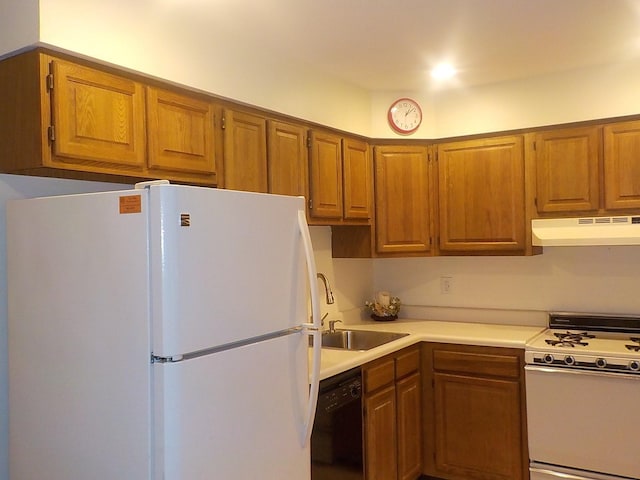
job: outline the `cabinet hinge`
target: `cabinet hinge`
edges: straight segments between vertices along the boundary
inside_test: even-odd
[[[313,211],[313,201],[310,197],[308,201],[308,206],[309,210]]]
[[[55,127],[52,125],[51,124],[48,128],[48,138],[51,142],[55,141]]]
[[[221,119],[221,129],[224,130],[226,129],[226,117],[223,115]]]
[[[53,74],[48,74],[46,77],[46,85],[47,91],[49,91],[53,90],[54,86],[54,79]]]
[[[309,135],[306,139],[307,148],[311,148],[312,142],[311,143],[311,138]]]
[[[533,150],[536,151],[537,149],[537,144],[536,146],[537,142],[535,141],[533,141]]]

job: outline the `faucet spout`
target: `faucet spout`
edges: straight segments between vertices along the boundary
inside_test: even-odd
[[[326,303],[328,304],[332,304],[335,302],[333,294],[330,286],[328,281],[326,277],[323,273],[317,273],[317,278],[319,278],[323,283],[325,291]]]

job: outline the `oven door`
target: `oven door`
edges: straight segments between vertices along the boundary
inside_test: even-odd
[[[527,365],[525,369],[529,450],[531,462],[563,466],[567,468],[640,479],[640,456],[637,442],[640,425],[640,375],[557,368]]]

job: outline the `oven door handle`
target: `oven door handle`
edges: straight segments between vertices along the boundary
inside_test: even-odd
[[[567,368],[545,366],[525,365],[525,371],[537,372],[553,374],[566,374],[586,376],[608,377],[622,379],[622,378],[631,380],[640,381],[640,375],[628,373],[621,373],[602,370],[590,370]]]

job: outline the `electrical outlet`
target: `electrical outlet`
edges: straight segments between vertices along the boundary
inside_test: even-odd
[[[441,276],[440,279],[440,288],[441,294],[448,294],[452,293],[453,282],[453,278],[450,276]]]

